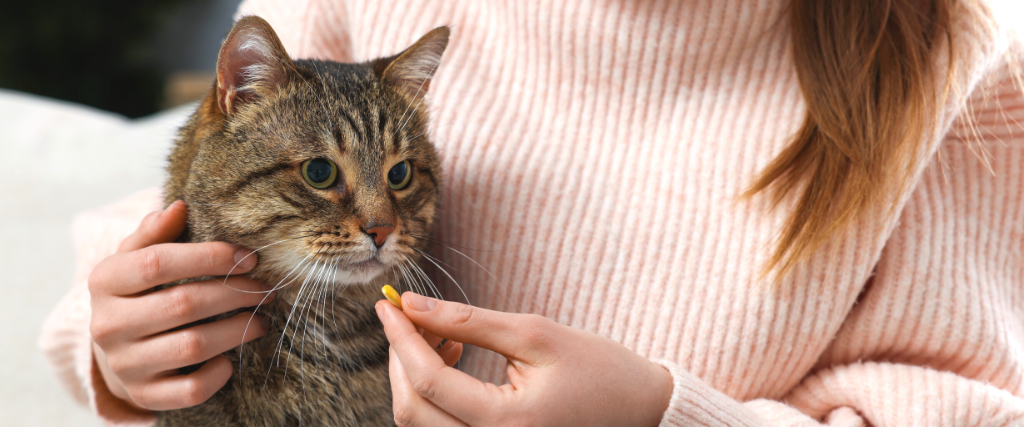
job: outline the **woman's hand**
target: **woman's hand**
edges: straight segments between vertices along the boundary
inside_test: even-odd
[[[406,291],[403,295],[403,312],[383,300],[376,307],[392,347],[390,370],[396,423],[401,426],[497,426],[501,425],[534,426],[657,426],[667,406],[673,389],[669,371],[613,341],[586,331],[561,325],[540,316],[497,312],[456,303],[439,301]],[[449,366],[417,330],[417,326],[432,334],[495,351],[508,359],[509,384],[498,386],[480,381]]]
[[[149,214],[134,233],[122,242],[117,253],[101,262],[89,276],[92,313],[90,329],[94,342],[95,359],[107,386],[114,395],[142,409],[169,410],[192,406],[204,402],[226,383],[232,372],[231,363],[220,353],[266,334],[266,327],[259,321],[250,321],[251,313],[242,313],[229,318],[172,332],[167,331],[189,323],[240,308],[253,306],[270,300],[260,283],[241,276],[232,276],[225,281],[222,276],[247,272],[256,265],[256,256],[248,251],[222,242],[190,244],[172,243],[186,227],[187,208],[183,202],[177,201],[165,210]],[[157,291],[151,289],[165,283],[203,276],[221,276],[220,279],[188,283]],[[203,366],[191,374],[178,375],[179,368],[204,362]]]

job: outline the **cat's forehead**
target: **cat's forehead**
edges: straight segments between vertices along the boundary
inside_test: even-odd
[[[264,148],[300,157],[319,155],[330,152],[356,157],[362,162],[382,163],[389,158],[406,157],[420,151],[416,146],[426,144],[424,119],[416,111],[418,106],[410,105],[406,99],[380,81],[369,66],[362,64],[344,64],[316,61],[296,61],[297,72],[274,102],[256,112],[244,126],[260,134],[254,142]]]
[[[300,60],[295,63],[298,72],[289,81],[289,92],[306,104],[326,104],[335,101],[343,102],[345,106],[351,109],[372,109],[376,107],[386,107],[396,103],[394,93],[385,89],[381,81],[367,64],[348,64],[310,60]]]

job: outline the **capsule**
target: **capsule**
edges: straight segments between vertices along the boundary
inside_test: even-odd
[[[401,310],[402,308],[401,298],[398,292],[390,285],[383,285],[382,291],[384,295],[393,305]]]

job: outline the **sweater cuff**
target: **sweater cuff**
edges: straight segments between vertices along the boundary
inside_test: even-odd
[[[114,396],[107,387],[93,357],[93,344],[89,328],[91,316],[90,295],[88,288],[88,277],[97,264],[115,252],[121,241],[133,232],[145,215],[161,206],[161,190],[154,188],[134,195],[107,207],[79,215],[75,220],[72,233],[76,249],[76,272],[73,287],[51,313],[44,325],[40,339],[40,345],[62,383],[80,403],[88,405],[106,424],[120,426],[149,426],[155,423],[156,417],[154,413],[136,408]]]
[[[757,426],[762,424],[757,416],[739,402],[727,396],[691,374],[673,362],[666,360],[654,360],[669,371],[673,380],[673,389],[669,404],[659,425],[661,427],[690,426]]]
[[[108,425],[122,427],[147,427],[155,425],[157,418],[154,412],[137,408],[113,395],[108,388],[94,359],[90,356],[91,366],[88,378],[82,380],[86,385],[90,395],[90,406],[97,415]]]

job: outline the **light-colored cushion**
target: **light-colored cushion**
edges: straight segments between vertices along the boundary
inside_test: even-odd
[[[0,302],[0,341],[4,343],[4,361],[7,368],[0,371],[0,417],[5,425],[64,425],[87,426],[99,425],[99,421],[71,399],[55,380],[37,346],[42,321],[73,282],[74,261],[70,229],[74,214],[107,204],[139,190],[160,185],[163,181],[167,154],[176,131],[196,106],[188,105],[140,119],[131,120],[115,114],[78,105],[0,89],[0,237],[0,271],[4,272]]]

